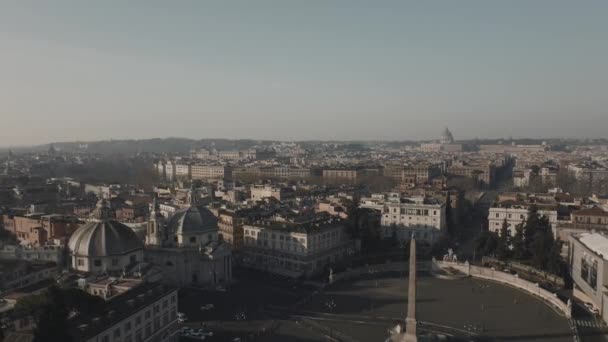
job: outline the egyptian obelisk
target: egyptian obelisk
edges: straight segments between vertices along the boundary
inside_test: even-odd
[[[417,342],[416,319],[416,288],[417,284],[416,277],[416,245],[415,238],[413,235],[410,242],[409,276],[408,291],[408,306],[406,322],[406,329],[404,341],[407,342]]]

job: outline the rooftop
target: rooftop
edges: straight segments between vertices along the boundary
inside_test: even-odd
[[[603,259],[608,260],[608,237],[598,233],[582,233],[576,237],[580,242],[592,251],[597,254],[603,257]]]
[[[148,306],[172,292],[178,289],[157,283],[145,283],[137,287],[108,301],[105,306],[103,312],[99,312],[99,316],[82,315],[75,318],[69,322],[71,327],[71,333],[77,341],[87,340]]]

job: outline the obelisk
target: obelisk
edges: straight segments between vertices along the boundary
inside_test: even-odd
[[[406,322],[406,332],[404,342],[417,342],[416,319],[416,288],[417,284],[416,277],[416,246],[415,237],[413,234],[410,243],[409,275],[408,292],[408,306]]]

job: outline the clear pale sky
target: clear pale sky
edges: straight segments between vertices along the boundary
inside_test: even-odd
[[[0,146],[58,141],[161,137],[282,139],[287,140],[322,139],[360,140],[377,139],[398,140],[435,138],[447,125],[457,138],[492,137],[608,137],[608,1],[515,0],[509,1],[408,1],[256,0],[180,1],[130,0],[64,1],[4,0],[0,4]]]

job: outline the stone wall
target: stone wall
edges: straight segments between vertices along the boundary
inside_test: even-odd
[[[529,282],[518,277],[507,273],[483,267],[460,263],[441,261],[435,261],[432,267],[438,267],[442,268],[447,267],[451,267],[473,277],[494,281],[518,288],[532,295],[539,297],[544,301],[555,308],[559,312],[570,318],[571,316],[571,306],[565,303],[558,298],[557,295],[538,286],[537,284]]]

